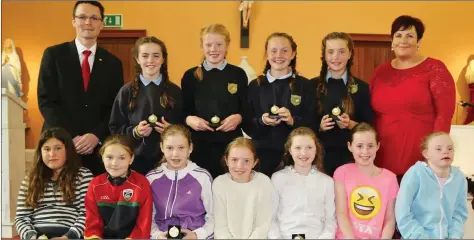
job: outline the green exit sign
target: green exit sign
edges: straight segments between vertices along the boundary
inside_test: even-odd
[[[121,14],[106,14],[104,18],[104,27],[123,27],[123,15]]]

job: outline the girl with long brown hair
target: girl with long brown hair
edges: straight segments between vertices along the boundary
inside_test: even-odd
[[[328,175],[332,176],[336,168],[348,162],[350,155],[346,145],[350,138],[350,131],[358,122],[372,122],[372,111],[370,103],[370,97],[368,84],[360,79],[352,75],[351,68],[353,64],[354,54],[354,43],[348,34],[341,32],[333,32],[325,36],[322,41],[322,63],[320,76],[313,79],[316,85],[317,97],[316,107],[318,116],[315,129],[319,129],[319,136],[324,146],[325,154],[323,164],[325,171]]]
[[[269,238],[282,239],[295,239],[295,236],[301,236],[307,239],[334,239],[337,227],[337,223],[335,215],[334,190],[334,182],[332,178],[324,174],[322,163],[324,152],[321,144],[315,133],[310,128],[304,127],[298,127],[289,134],[285,147],[285,152],[284,157],[281,163],[282,170],[273,174],[271,179],[276,191],[277,195],[273,200],[277,211],[273,218],[273,222],[269,234]],[[300,220],[305,218],[305,222]]]
[[[136,76],[131,83],[129,83],[122,87],[117,96],[114,103],[110,120],[109,127],[112,134],[118,134],[132,136],[135,138],[135,159],[132,165],[132,169],[144,175],[153,168],[162,156],[159,145],[160,141],[160,134],[169,124],[183,123],[182,106],[182,98],[181,89],[175,84],[170,81],[168,73],[168,53],[164,42],[152,36],[138,39],[133,50],[134,59],[136,62]]]
[[[351,137],[347,143],[347,147],[352,154],[354,163],[348,163],[338,167],[334,174],[335,189],[336,215],[338,223],[338,229],[336,233],[336,239],[392,239],[395,229],[395,216],[394,212],[395,204],[399,187],[397,182],[396,175],[389,170],[377,167],[374,163],[380,144],[377,132],[372,126],[366,123],[359,123],[351,129]]]
[[[310,82],[305,78],[299,75],[296,69],[297,49],[297,45],[292,36],[286,33],[277,32],[270,35],[265,42],[265,48],[266,64],[262,74],[255,80],[249,84],[248,97],[249,104],[248,123],[249,129],[248,133],[256,143],[257,149],[257,154],[260,160],[260,171],[270,177],[276,171],[284,152],[284,143],[292,129],[302,126],[310,127],[315,120],[314,94],[314,87],[309,86]]]
[[[35,159],[33,167],[22,183],[19,191],[15,221],[16,228],[19,234],[21,239],[26,239],[37,238],[44,235],[48,238],[60,237],[72,239],[77,239],[82,238],[85,226],[85,210],[84,201],[89,183],[93,177],[92,173],[87,169],[81,166],[80,159],[75,150],[72,138],[63,128],[51,128],[44,131],[41,136],[35,152]]]
[[[252,140],[243,137],[239,137],[232,141],[226,148],[222,161],[228,172],[217,177],[213,183],[212,187],[214,203],[215,231],[214,239],[266,239],[271,224],[272,214],[272,202],[273,186],[269,177],[262,173],[255,171],[254,168],[258,162],[256,154],[256,148]]]

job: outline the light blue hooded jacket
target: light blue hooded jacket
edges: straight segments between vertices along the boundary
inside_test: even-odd
[[[398,228],[403,238],[408,239],[444,239],[448,238],[461,239],[464,233],[464,224],[468,216],[467,203],[467,181],[463,173],[456,167],[451,167],[450,174],[442,190],[439,180],[425,162],[419,161],[408,170],[402,179],[399,192],[396,200],[395,213]]]

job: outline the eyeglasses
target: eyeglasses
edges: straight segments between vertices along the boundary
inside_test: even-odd
[[[88,16],[81,15],[79,16],[75,16],[75,18],[77,18],[82,22],[86,22],[89,18],[91,21],[92,22],[98,22],[102,20],[102,18],[95,16],[88,17]]]

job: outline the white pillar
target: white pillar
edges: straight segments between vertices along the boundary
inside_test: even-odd
[[[17,235],[15,227],[13,223],[15,217],[17,201],[18,191],[25,174],[25,124],[23,120],[23,112],[28,106],[19,98],[2,87],[1,92],[2,131],[1,133],[2,137],[1,156],[1,213],[1,238],[10,238]]]

